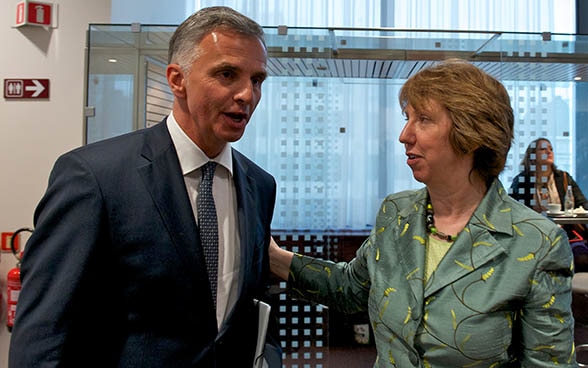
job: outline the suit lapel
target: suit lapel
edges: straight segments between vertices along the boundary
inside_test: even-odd
[[[430,278],[425,289],[425,298],[463,277],[481,268],[487,263],[499,255],[505,252],[504,248],[496,242],[494,238],[488,230],[477,226],[471,226],[463,231],[439,264],[437,268]]]
[[[426,198],[427,191],[423,190],[418,193],[414,203],[414,207],[403,208],[399,213],[399,226],[398,228],[401,233],[400,237],[411,237],[406,242],[407,246],[398,252],[405,277],[410,287],[416,301],[422,301],[425,257],[426,226],[423,214],[425,210]],[[393,234],[394,238],[399,235]]]
[[[564,175],[563,171],[558,170],[554,170],[553,175],[554,175],[554,179],[559,197],[561,199],[565,198],[565,194],[567,189],[567,187],[564,182]],[[563,201],[562,203],[562,209],[563,207]],[[569,183],[569,178],[568,181]]]
[[[494,238],[494,234],[501,233],[513,236],[513,225],[509,204],[502,199],[504,189],[496,180],[474,213],[469,222],[441,261],[425,287],[425,298],[463,277],[478,270],[490,261],[506,251]],[[489,211],[498,207],[499,211]]]
[[[254,234],[250,230],[253,226],[249,220],[257,217],[253,215],[248,214],[255,206],[254,200],[251,191],[252,184],[249,183],[252,179],[248,174],[247,168],[233,149],[233,168],[234,180],[237,196],[237,220],[239,232],[240,246],[240,264],[239,285],[238,290],[240,296],[245,292],[246,282],[247,278],[251,271],[251,261],[253,258],[253,246],[256,242],[251,238]]]
[[[138,169],[146,187],[147,187],[172,240],[177,252],[184,263],[189,274],[194,273],[195,269],[200,271],[197,277],[207,279],[203,256],[199,256],[201,250],[198,232],[186,188],[176,151],[170,137],[164,121],[153,128],[145,130],[146,137],[142,155],[146,159],[146,164]]]
[[[238,152],[233,149],[233,176],[237,197],[237,219],[238,233],[240,241],[240,268],[238,280],[238,294],[236,304],[228,314],[219,332],[218,338],[224,335],[228,328],[234,321],[235,311],[246,309],[253,305],[253,300],[248,300],[243,296],[248,294],[249,280],[253,278],[252,264],[255,242],[254,235],[255,237],[254,224],[251,219],[257,219],[256,215],[251,213],[255,208],[255,202],[251,190],[254,178],[250,177],[248,172],[247,165],[244,161],[240,159]],[[250,303],[250,306],[244,305],[242,303]]]

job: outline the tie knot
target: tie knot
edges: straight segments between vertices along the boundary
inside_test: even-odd
[[[217,164],[217,163],[213,161],[209,161],[204,165],[202,166],[202,170],[203,180],[211,180],[214,176],[215,171]]]

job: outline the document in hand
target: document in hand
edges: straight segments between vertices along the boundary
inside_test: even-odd
[[[255,355],[254,357],[253,368],[264,368],[268,367],[267,363],[264,358],[264,349],[266,340],[266,336],[271,308],[271,306],[265,302],[254,299],[254,303],[258,308],[259,316],[258,331],[256,347]]]

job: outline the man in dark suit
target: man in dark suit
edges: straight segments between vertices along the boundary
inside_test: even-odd
[[[253,299],[264,299],[268,280],[268,249],[276,190],[274,178],[231,147],[229,143],[240,139],[261,97],[261,86],[266,76],[266,51],[262,28],[252,20],[229,8],[213,7],[200,10],[180,25],[170,41],[169,62],[166,72],[169,85],[175,97],[171,114],[157,126],[81,147],[58,158],[50,176],[48,187],[35,212],[35,229],[26,246],[21,269],[22,285],[10,347],[9,367],[252,367],[257,333],[258,313]],[[211,189],[215,208],[215,249],[211,262],[204,254],[203,210],[196,204],[205,190],[198,186],[204,181],[202,167],[211,160],[216,164]],[[271,367],[280,366],[280,349],[270,334],[264,351]]]

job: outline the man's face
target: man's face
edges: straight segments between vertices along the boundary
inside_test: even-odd
[[[175,93],[181,107],[181,112],[174,111],[174,115],[179,124],[191,139],[210,157],[216,156],[228,142],[234,142],[241,138],[250,119],[261,98],[261,85],[267,75],[266,66],[267,55],[264,45],[257,37],[245,35],[226,30],[217,30],[204,37],[200,43],[198,55],[190,68],[190,72],[183,76],[184,93],[180,96]]]

